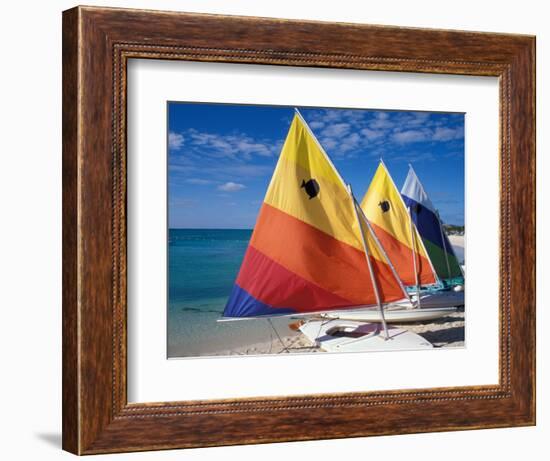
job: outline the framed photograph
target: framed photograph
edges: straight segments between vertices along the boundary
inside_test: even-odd
[[[63,12],[63,449],[78,454],[86,454],[533,425],[535,420],[535,38],[528,36],[87,7],[79,7]]]

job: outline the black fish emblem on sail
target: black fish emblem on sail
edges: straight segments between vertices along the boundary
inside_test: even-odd
[[[301,188],[303,188],[309,197],[310,200],[318,195],[320,190],[320,187],[318,183],[315,179],[311,179],[306,182],[305,180],[302,181]]]
[[[379,205],[383,213],[385,213],[389,211],[390,209],[390,202],[386,200],[379,202],[378,207]]]

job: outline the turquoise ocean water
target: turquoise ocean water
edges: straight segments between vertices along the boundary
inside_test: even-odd
[[[169,229],[168,292],[168,357],[186,357],[210,355],[216,355],[236,347],[268,341],[273,333],[265,319],[218,323],[237,275],[253,230],[229,229]]]
[[[169,303],[171,308],[176,306],[193,310],[198,309],[204,312],[211,311],[221,314],[238,272],[250,238],[253,230],[225,229],[169,229]]]

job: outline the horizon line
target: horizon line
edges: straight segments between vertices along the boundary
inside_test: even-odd
[[[228,227],[168,227],[169,230],[251,230],[255,229],[253,227],[249,228],[249,227],[245,228],[239,227],[232,228]]]
[[[249,228],[235,227],[180,227],[168,227],[168,230],[254,230],[254,227]],[[444,223],[444,226],[465,227],[465,224],[456,224]]]

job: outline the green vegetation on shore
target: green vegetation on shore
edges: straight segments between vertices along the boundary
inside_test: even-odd
[[[444,229],[446,234],[449,235],[463,235],[464,233],[465,227],[463,224],[462,226],[449,224],[443,224]]]

